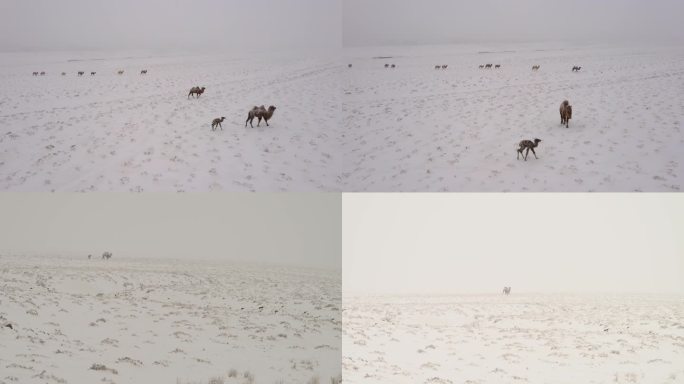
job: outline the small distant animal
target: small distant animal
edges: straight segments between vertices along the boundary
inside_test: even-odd
[[[561,119],[561,125],[565,124],[566,128],[569,128],[569,121],[572,117],[572,107],[569,103],[567,99],[561,103],[559,110]]]
[[[92,257],[92,254],[89,254],[88,257],[89,261]]]
[[[442,67],[439,65],[435,65],[435,69],[438,70]]]
[[[485,69],[492,69],[493,65],[494,64],[486,64],[485,67]]]
[[[524,140],[519,143],[519,147],[517,151],[518,153],[517,159],[519,159],[520,155],[526,150],[526,152],[523,157],[526,162],[530,149],[532,151],[536,159],[538,159],[534,150],[542,140],[538,139],[534,139],[534,141],[526,140]]]
[[[118,70],[117,74],[119,75],[123,75],[124,74],[124,70]]]
[[[535,71],[539,70],[540,69],[540,65],[534,65],[533,67],[532,65],[532,70]]]
[[[479,69],[484,69],[485,67],[485,65],[479,65]]]
[[[145,70],[141,70],[140,74],[142,75],[146,75],[148,72],[148,70],[144,69]]]
[[[40,71],[40,76],[43,76],[47,73],[43,71],[41,73]]]
[[[273,114],[277,107],[271,105],[267,111],[264,105],[259,107],[255,106],[248,112],[248,117],[245,124],[245,128],[248,122],[253,129],[253,125],[252,123],[255,116],[258,120],[257,128],[258,127],[262,119],[265,121],[267,126],[269,126],[268,121],[272,118]]]
[[[583,68],[580,66],[573,66],[572,71],[574,72],[578,72]]]
[[[348,68],[352,68],[352,64],[348,64]]]
[[[188,99],[191,95],[193,95],[197,98],[199,98],[204,92],[206,88],[204,87],[192,87],[188,95]]]
[[[33,72],[32,75],[34,76],[38,76],[39,74],[39,72]]]
[[[90,75],[92,76],[96,75],[96,72],[91,72]]]
[[[442,64],[441,69],[447,69],[448,67],[448,65],[443,65]]]
[[[104,252],[102,255],[102,259],[104,260],[108,260],[112,257],[112,253],[110,252]]]
[[[66,72],[62,72],[61,75],[64,76],[66,75]]]
[[[503,290],[503,294],[508,295],[509,295],[511,291],[511,287],[504,287]]]
[[[391,68],[396,68],[396,65],[395,64],[391,64]]]
[[[85,72],[84,71],[81,71],[77,72],[78,76],[83,76]]]
[[[502,65],[498,64],[496,66],[495,64],[495,69],[498,69],[502,67],[500,66]]]
[[[389,64],[385,64],[384,66],[385,68],[389,68]]]
[[[222,118],[215,118],[212,122],[212,131],[216,131],[216,127],[220,127],[222,131],[222,127],[221,123],[225,120],[225,117],[220,117]]]

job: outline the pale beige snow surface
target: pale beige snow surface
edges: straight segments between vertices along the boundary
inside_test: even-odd
[[[394,297],[344,297],[343,372],[345,383],[481,383],[556,383],[560,384],[593,383],[684,383],[684,297],[659,295],[541,295],[512,293],[512,296],[495,295]]]
[[[684,47],[651,48],[602,46],[571,46],[550,43],[487,46],[366,47],[346,50],[346,60],[354,66],[345,71],[343,105],[344,130],[342,179],[344,191],[627,191],[682,191],[684,183]],[[528,161],[516,160],[517,145],[522,139],[543,139],[537,151],[538,160],[530,153]],[[559,105],[567,98],[574,107],[569,129],[560,126]],[[477,66],[489,63],[502,65],[501,69],[482,70]],[[384,69],[384,63],[395,63],[396,69]],[[447,70],[435,70],[434,65],[449,65]],[[572,66],[582,66],[581,72],[571,72]],[[542,66],[538,71],[531,71],[534,65]]]
[[[227,383],[244,383],[252,377],[254,383],[304,383],[317,377],[323,384],[341,375],[341,289],[339,271],[214,262],[157,260],[108,260],[80,258],[0,256],[0,383],[207,383],[211,378],[222,379]]]

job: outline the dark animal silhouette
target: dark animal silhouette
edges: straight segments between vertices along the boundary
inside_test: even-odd
[[[62,72],[61,75],[64,76],[66,75],[66,72]]]
[[[542,140],[538,139],[534,139],[534,141],[526,140],[524,140],[519,143],[519,147],[517,151],[518,153],[517,159],[519,159],[520,155],[522,154],[525,149],[527,151],[524,155],[524,160],[526,161],[530,150],[532,151],[536,159],[538,159],[534,150]]]
[[[509,295],[511,291],[511,287],[505,287],[503,288],[503,292],[505,295]]]
[[[268,121],[271,119],[276,108],[275,106],[270,106],[267,111],[264,105],[259,107],[255,106],[249,111],[247,121],[246,119],[245,128],[248,122],[253,129],[253,125],[252,123],[255,116],[258,120],[257,128],[258,127],[262,119],[265,121],[267,126],[269,126]]]
[[[112,257],[112,253],[110,252],[104,252],[102,255],[102,259],[104,260],[108,260]]]
[[[144,69],[145,70],[141,70],[140,74],[142,75],[146,75],[148,72],[148,70]]]
[[[188,95],[188,97],[189,99],[191,95],[193,95],[197,98],[199,98],[204,92],[206,88],[204,87],[192,87]]]
[[[40,71],[40,76],[43,76],[47,73],[43,71],[41,73]]]
[[[479,65],[479,69],[484,69],[485,67],[485,65]]]
[[[447,69],[448,67],[448,65],[443,65],[442,64],[441,69]]]
[[[534,65],[532,68],[533,71],[536,71],[540,69],[540,65]]]
[[[124,70],[118,70],[117,74],[119,75],[123,75],[124,74]]]
[[[501,67],[500,63],[499,65],[498,63],[496,66],[495,64],[495,69],[500,69]]]
[[[437,70],[441,68],[441,66],[439,65],[435,65],[435,69],[437,69]]]
[[[385,64],[384,66],[385,68],[389,68],[389,64]]]
[[[492,69],[493,65],[494,64],[486,64],[485,67],[485,69]]]
[[[77,72],[78,76],[83,76],[85,72],[84,71],[81,71]]]
[[[96,75],[96,72],[91,72],[90,75],[92,76]]]
[[[578,72],[583,68],[580,66],[573,66],[572,71],[574,72]]]
[[[39,74],[39,72],[33,72],[32,75],[34,76],[38,76]]]
[[[215,131],[217,126],[221,128],[222,131],[222,127],[221,123],[225,120],[225,117],[220,117],[222,118],[217,118],[212,121],[212,131]]]
[[[352,64],[348,64],[348,68],[352,68]]]
[[[396,68],[396,65],[395,64],[391,64],[390,68],[391,67],[392,68]]]
[[[566,100],[561,103],[559,110],[561,119],[561,125],[565,124],[566,128],[569,128],[569,121],[572,117],[572,107],[567,100]]]

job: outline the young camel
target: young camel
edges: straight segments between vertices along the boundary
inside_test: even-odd
[[[215,131],[217,126],[221,128],[222,131],[222,127],[221,123],[225,120],[225,117],[220,117],[222,118],[217,118],[212,121],[212,131]]]
[[[567,100],[566,100],[561,103],[559,110],[561,119],[561,125],[565,124],[566,128],[569,128],[569,121],[572,117],[572,107]]]
[[[197,98],[199,98],[204,92],[206,88],[204,87],[192,87],[188,95],[188,99],[191,95],[193,95]]]
[[[271,119],[276,108],[275,106],[270,106],[267,111],[264,105],[259,107],[255,106],[249,111],[247,121],[246,119],[245,128],[248,122],[253,129],[252,121],[256,117],[258,120],[257,128],[258,127],[262,119],[265,121],[267,126],[269,126],[268,121]]]
[[[519,147],[517,151],[518,155],[517,158],[518,160],[520,156],[526,149],[526,152],[523,157],[526,162],[530,149],[532,151],[536,159],[539,159],[537,158],[535,150],[534,150],[542,140],[538,139],[534,139],[534,141],[526,140],[524,140],[519,143]]]

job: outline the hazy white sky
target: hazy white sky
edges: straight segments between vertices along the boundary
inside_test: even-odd
[[[348,194],[343,196],[343,289],[346,294],[467,293],[499,293],[504,285],[512,286],[514,292],[599,292],[684,293],[684,196],[677,194],[650,195],[638,194],[409,194]]]
[[[94,0],[0,0],[0,50],[33,50],[126,49],[215,49],[219,50],[250,49],[263,50],[318,49],[341,44],[341,0]]]
[[[518,42],[561,41],[584,42],[651,40],[660,41],[684,41],[684,29],[681,17],[684,13],[684,1],[679,0],[457,0],[343,0],[343,38],[345,46],[399,44],[485,42]]]
[[[340,196],[333,194],[160,194],[148,193],[139,195],[131,194],[16,194],[6,193],[0,195],[0,253],[4,252],[84,257],[88,254],[100,255],[105,249],[113,252],[115,257],[162,257],[196,259],[221,259],[298,265],[340,269],[341,229]]]

